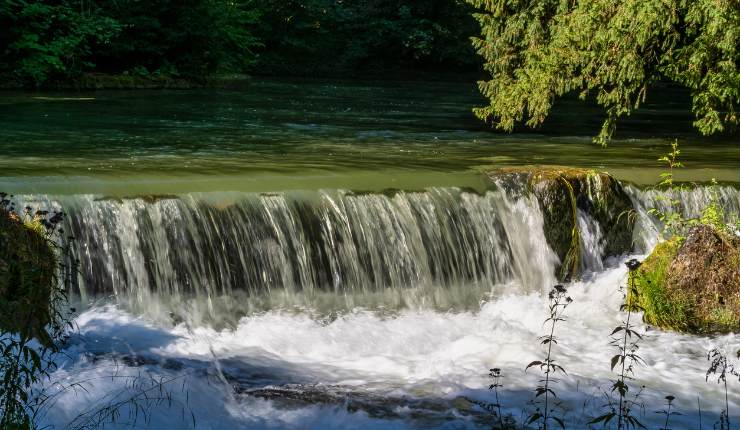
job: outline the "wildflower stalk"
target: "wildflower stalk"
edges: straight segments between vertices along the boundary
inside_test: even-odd
[[[726,355],[719,348],[714,348],[707,354],[707,358],[710,362],[710,366],[706,373],[706,381],[711,374],[717,376],[717,382],[723,385],[725,398],[725,402],[724,409],[720,415],[719,430],[730,430],[730,417],[729,402],[727,380],[728,375],[736,377],[740,380],[740,372],[735,369],[734,365],[730,363]],[[740,351],[738,355],[740,356]]]
[[[565,287],[561,285],[555,285],[549,294],[549,310],[550,314],[544,323],[550,323],[550,330],[548,335],[540,337],[541,345],[547,345],[547,351],[545,359],[542,361],[537,360],[532,362],[526,367],[525,371],[532,367],[538,366],[544,374],[544,379],[540,380],[540,384],[535,388],[535,399],[544,395],[542,411],[538,408],[529,417],[527,424],[531,424],[541,420],[541,429],[547,430],[550,420],[555,421],[561,428],[565,428],[563,419],[552,415],[550,408],[550,396],[556,397],[555,391],[551,388],[551,384],[558,381],[551,376],[558,372],[566,373],[564,368],[558,364],[552,357],[552,348],[553,344],[557,344],[557,339],[555,336],[555,327],[558,322],[566,321],[563,315],[566,308],[572,301],[571,297],[567,296],[567,291]]]
[[[666,403],[666,409],[661,411],[657,411],[656,413],[665,415],[665,421],[663,427],[658,430],[670,430],[669,425],[671,416],[676,415],[681,415],[681,413],[674,410],[673,406],[673,402],[676,398],[672,395],[668,395],[665,397]]]
[[[602,415],[591,420],[589,424],[603,423],[605,425],[616,418],[618,430],[640,427],[645,427],[631,414],[631,410],[636,404],[642,390],[638,391],[632,399],[628,399],[629,389],[628,380],[632,379],[629,375],[634,374],[634,366],[642,362],[641,356],[637,355],[638,342],[643,337],[632,328],[631,317],[632,313],[641,310],[638,304],[639,294],[635,285],[635,277],[631,274],[640,267],[641,263],[633,258],[625,263],[630,272],[629,283],[629,291],[624,294],[624,302],[620,307],[620,311],[625,311],[627,315],[622,325],[616,327],[611,333],[612,340],[610,344],[618,350],[618,354],[613,356],[610,363],[612,371],[619,363],[621,366],[620,371],[612,386],[612,392],[618,392],[618,402],[616,406],[607,395],[609,411]],[[618,338],[614,336],[621,332],[622,336]]]
[[[501,369],[497,368],[490,369],[489,375],[493,380],[493,384],[488,388],[493,390],[495,395],[495,404],[493,405],[496,409],[496,413],[499,423],[500,428],[503,429],[504,428],[503,417],[501,411],[501,404],[500,402],[498,388],[502,386],[500,381],[501,375]]]

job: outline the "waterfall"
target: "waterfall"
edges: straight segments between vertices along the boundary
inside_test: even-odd
[[[740,190],[731,186],[698,186],[668,191],[651,188],[642,190],[630,185],[624,188],[632,200],[635,209],[636,221],[634,240],[636,250],[642,253],[647,253],[654,247],[658,240],[658,234],[663,228],[662,224],[653,216],[649,215],[649,210],[653,208],[665,213],[672,211],[678,211],[684,219],[696,219],[701,217],[702,210],[715,199],[724,210],[727,223],[735,222],[740,214]]]
[[[605,245],[599,224],[591,217],[582,210],[577,209],[576,214],[578,230],[580,237],[580,251],[581,255],[580,260],[581,272],[592,272],[604,270],[604,265],[602,259]]]
[[[431,188],[420,191],[389,191],[385,193],[357,193],[345,190],[297,191],[264,194],[236,193],[211,193],[117,199],[88,195],[53,197],[26,197],[24,204],[60,208],[69,213],[67,229],[74,235],[81,268],[80,293],[84,299],[112,295],[146,308],[156,301],[193,297],[207,304],[210,313],[217,299],[229,307],[260,299],[262,308],[292,304],[315,306],[317,300],[344,300],[346,306],[372,304],[391,308],[452,294],[459,302],[439,306],[475,307],[485,294],[545,290],[555,282],[554,271],[557,259],[544,238],[542,213],[535,197],[495,186],[483,194],[457,188]],[[642,190],[629,185],[625,187],[636,211],[635,247],[638,252],[648,252],[656,242],[659,224],[647,211],[654,206],[665,211],[670,198],[677,201],[685,217],[696,217],[711,199],[716,197],[731,215],[740,212],[740,191],[731,187],[700,187],[669,193],[650,189]],[[578,229],[581,236],[581,267],[584,272],[598,272],[606,268],[602,256],[604,244],[599,225],[587,214],[578,210]]]
[[[87,297],[105,294],[127,295],[145,303],[152,295],[171,296],[185,293],[208,297],[244,292],[249,295],[329,292],[335,294],[367,293],[384,289],[399,290],[428,286],[499,285],[514,282],[531,291],[551,285],[554,259],[542,236],[542,219],[535,200],[524,197],[511,200],[500,191],[491,190],[482,195],[453,188],[432,188],[418,192],[399,191],[387,194],[358,194],[343,190],[262,194],[193,194],[157,199],[98,199],[89,195],[63,199],[61,204],[70,215],[70,227],[76,239],[82,270],[82,290]]]
[[[51,423],[68,423],[67,411],[86,410],[126,382],[108,375],[151,374],[164,379],[187,375],[175,394],[183,404],[193,404],[199,421],[215,428],[257,427],[265,422],[278,427],[327,428],[325,417],[340,414],[340,428],[348,427],[344,415],[352,404],[351,424],[361,417],[373,417],[383,429],[390,423],[410,423],[408,427],[440,428],[468,418],[468,398],[492,401],[483,369],[499,365],[509,377],[506,395],[513,414],[529,400],[538,375],[522,371],[523,364],[542,354],[538,347],[548,303],[546,292],[555,281],[556,257],[546,242],[540,202],[533,196],[494,187],[482,194],[456,188],[360,193],[345,190],[295,191],[268,194],[216,193],[113,199],[90,195],[23,197],[22,204],[68,211],[66,230],[73,233],[82,268],[80,294],[104,302],[87,307],[75,321],[79,329],[64,353],[69,359],[50,377],[55,384],[75,378],[99,381],[83,394],[61,392],[63,403],[47,416]],[[612,351],[600,347],[623,314],[619,311],[628,268],[603,257],[605,230],[585,210],[576,212],[584,277],[567,285],[573,300],[566,323],[559,327],[558,359],[569,371],[560,384],[570,406],[584,411],[572,416],[573,428],[581,428],[601,409],[589,393],[599,391],[613,375],[607,370]],[[709,401],[723,397],[720,385],[705,382],[707,338],[650,330],[636,318],[636,327],[644,337],[640,352],[654,371],[639,373],[639,382],[648,387],[643,398],[648,407],[657,409],[670,392],[686,414],[676,419],[682,429],[697,422],[690,403],[698,396]],[[731,187],[700,187],[675,193],[624,186],[632,202],[637,252],[649,251],[661,226],[647,211],[674,198],[685,216],[697,216],[712,199],[718,199],[731,219],[740,210],[740,191]],[[181,410],[157,409],[162,427],[179,421]],[[731,333],[715,340],[734,352],[740,345]],[[312,413],[322,419],[307,425],[304,417]],[[664,357],[677,357],[682,366],[671,366]],[[731,408],[740,405],[740,398],[730,393]],[[654,415],[643,422],[654,427],[660,425]],[[491,423],[465,421],[473,429]],[[703,412],[714,421],[717,410]],[[206,369],[218,368],[218,379]],[[306,306],[291,312],[295,304]]]

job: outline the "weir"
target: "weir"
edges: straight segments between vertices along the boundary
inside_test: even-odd
[[[197,406],[200,420],[229,421],[223,428],[251,427],[252,422],[283,422],[283,413],[342,414],[349,406],[383,425],[388,421],[410,423],[409,428],[437,428],[463,417],[472,429],[491,425],[462,400],[483,398],[489,393],[484,369],[499,365],[509,376],[506,395],[513,414],[530,399],[539,375],[522,371],[523,363],[537,356],[548,302],[546,293],[556,281],[557,259],[547,243],[541,204],[533,195],[494,185],[484,193],[451,187],[363,194],[346,190],[290,191],[269,194],[216,192],[112,199],[93,195],[27,196],[22,203],[65,210],[81,263],[80,293],[87,308],[76,321],[80,330],[70,343],[69,354],[85,364],[81,378],[107,382],[87,398],[68,398],[71,405],[97,401],[120,383],[109,372],[149,372],[162,378],[185,370],[192,391],[182,395]],[[604,255],[604,231],[587,210],[576,210],[583,275],[567,287],[574,300],[566,322],[558,328],[558,359],[569,371],[558,387],[566,393],[596,392],[607,377],[612,351],[605,347],[614,322],[623,318],[620,308],[627,272],[623,260]],[[645,393],[646,404],[659,406],[668,392],[683,400],[722,398],[719,384],[705,383],[705,337],[649,330],[638,320],[638,329],[644,336],[641,354],[658,370],[640,373],[640,382],[652,388]],[[647,212],[652,207],[667,209],[673,200],[685,216],[694,217],[714,198],[731,214],[740,210],[740,192],[735,187],[693,187],[673,194],[625,185],[634,221],[634,254],[650,250],[661,226]],[[235,398],[251,414],[232,415],[221,406]],[[681,367],[665,365],[666,354],[681,354]],[[697,422],[696,414],[684,405],[686,423]],[[168,422],[178,422],[180,411],[165,411]],[[737,349],[736,335],[718,339]],[[220,386],[207,370],[217,366]],[[591,405],[584,416],[594,416],[599,407]],[[688,376],[679,388],[669,382]],[[327,428],[324,419],[308,428]],[[62,366],[56,379],[70,376]],[[433,300],[412,300],[417,293]],[[731,392],[731,407],[740,404]],[[578,397],[581,406],[593,397]]]
[[[475,283],[498,284],[516,280],[536,288],[550,280],[550,253],[542,239],[542,222],[534,201],[527,199],[511,201],[500,191],[490,191],[482,195],[453,188],[432,188],[421,192],[396,192],[392,194],[357,194],[342,190],[298,193],[191,195],[148,201],[139,198],[120,200],[97,200],[89,196],[75,198],[63,204],[70,212],[82,267],[85,293],[90,294],[155,292],[159,294],[193,293],[210,295],[229,294],[237,289],[256,294],[277,290],[301,292],[330,291],[339,294],[425,286]]]
[[[292,294],[357,295],[422,288],[475,288],[487,291],[513,287],[517,292],[545,290],[554,283],[557,259],[545,240],[541,210],[535,198],[494,187],[482,194],[450,186],[416,191],[390,191],[386,193],[356,193],[344,190],[300,191],[263,194],[237,193],[204,193],[156,198],[104,199],[89,195],[59,198],[56,203],[70,213],[69,229],[75,237],[81,270],[80,293],[86,297],[117,295],[145,303],[153,297],[178,297],[182,295],[210,298],[219,296]],[[636,212],[635,251],[646,251],[654,244],[658,227],[646,209],[668,204],[669,197],[679,201],[685,216],[698,216],[698,210],[713,198],[713,192],[731,212],[740,211],[740,193],[734,187],[698,187],[669,196],[662,192],[626,186]],[[602,271],[609,256],[601,255],[605,244],[598,225],[587,214],[577,212],[584,272]]]

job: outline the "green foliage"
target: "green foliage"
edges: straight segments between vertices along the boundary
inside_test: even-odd
[[[720,200],[718,189],[718,184],[716,180],[712,179],[710,188],[711,198],[710,202],[702,211],[700,218],[697,220],[691,220],[692,224],[701,225],[711,225],[715,230],[728,235],[732,235],[740,231],[740,219],[736,213],[729,213]]]
[[[659,198],[667,203],[669,208],[666,212],[656,208],[651,208],[648,212],[653,215],[662,223],[663,227],[661,234],[662,238],[668,238],[676,236],[682,238],[685,234],[688,227],[688,222],[681,213],[680,208],[680,199],[676,198],[675,193],[685,189],[684,185],[676,185],[674,178],[674,170],[685,166],[677,159],[681,152],[678,146],[678,142],[676,139],[671,145],[671,151],[659,158],[658,161],[665,163],[668,170],[660,173],[660,181],[657,186],[657,188],[667,191],[673,195],[668,194]]]
[[[475,55],[467,40],[475,31],[475,22],[470,15],[471,10],[463,0],[404,0],[400,1],[378,0],[262,0],[259,6],[261,16],[256,33],[264,45],[252,70],[257,73],[321,74],[349,73],[372,74],[389,69],[444,66],[451,69],[467,68],[476,63]]]
[[[676,139],[671,145],[671,150],[657,160],[666,164],[667,170],[659,174],[661,179],[656,187],[667,192],[664,196],[659,197],[659,200],[666,202],[668,209],[650,208],[647,212],[656,217],[663,227],[660,233],[662,239],[677,238],[682,241],[690,228],[702,225],[709,225],[719,232],[731,235],[736,231],[740,231],[738,227],[740,220],[735,213],[727,213],[720,199],[717,180],[712,179],[709,191],[711,195],[710,203],[703,209],[701,215],[697,218],[686,218],[681,212],[681,201],[676,194],[687,189],[685,185],[676,183],[674,177],[674,170],[685,166],[677,158],[681,153]]]
[[[81,10],[78,2],[64,1],[25,1],[3,0],[0,4],[0,25],[4,30],[0,35],[0,71],[21,83],[39,86],[51,79],[68,79],[95,66],[90,60],[90,55],[94,47],[107,45],[114,36],[118,34],[120,28],[114,19],[100,15],[96,10]]]
[[[668,280],[668,269],[676,254],[681,244],[681,239],[675,238],[670,240],[659,243],[645,261],[640,269],[630,273],[630,282],[634,283],[636,289],[630,292],[629,302],[638,306],[644,311],[644,320],[650,324],[666,329],[684,332],[689,331],[692,325],[692,315],[690,311],[690,304],[676,294],[668,291],[666,287]]]
[[[252,32],[259,14],[251,0],[190,0],[181,2],[125,0],[113,2],[87,0],[42,0],[36,1],[0,0],[0,27],[10,30],[0,33],[0,72],[8,78],[25,85],[38,86],[51,82],[74,79],[84,72],[125,73],[145,77],[151,74],[195,78],[202,78],[210,74],[224,72],[241,72],[253,61],[253,50],[258,44]]]
[[[59,343],[64,340],[68,317],[62,313],[62,308],[66,303],[66,292],[76,274],[70,258],[70,247],[60,247],[56,239],[61,232],[60,225],[64,214],[39,211],[33,213],[29,207],[20,216],[14,209],[13,205],[4,193],[0,193],[0,332],[0,376],[0,428],[25,429],[35,428],[35,416],[40,410],[47,397],[34,394],[33,386],[48,375],[55,366],[51,358],[59,349]]]
[[[674,187],[674,169],[684,167],[682,162],[678,161],[678,157],[681,152],[678,146],[678,142],[676,139],[671,145],[671,151],[665,155],[661,156],[658,161],[665,163],[669,170],[660,174],[661,180],[657,186],[670,189]]]
[[[101,2],[101,12],[114,17],[122,29],[108,48],[96,53],[100,63],[98,70],[111,73],[126,73],[143,76],[148,74],[182,76],[200,78],[219,72],[241,72],[255,58],[252,51],[258,44],[252,33],[258,17],[258,12],[251,1],[195,0],[176,2],[161,0],[144,2],[136,0]]]
[[[139,78],[173,77],[199,81],[213,75],[250,72],[265,74],[326,74],[349,73],[382,75],[394,70],[432,67],[438,70],[471,70],[478,61],[467,39],[476,32],[470,6],[462,0],[343,0],[155,0],[151,1],[131,0],[0,0],[0,28],[9,30],[0,33],[0,75],[8,81],[28,86],[39,86],[78,79],[85,72],[128,75]]]
[[[39,223],[39,219],[27,213],[25,223],[14,213],[7,210],[0,203],[0,330],[18,333],[21,337],[38,339],[45,344],[50,344],[51,340],[46,331],[46,327],[52,319],[50,301],[54,287],[57,258],[47,241],[45,228]],[[0,193],[0,201],[5,196]]]
[[[659,80],[671,80],[690,89],[696,118],[694,125],[704,134],[715,134],[739,123],[735,110],[740,99],[740,72],[737,67],[740,56],[740,9],[736,0],[522,0],[467,0],[481,11],[475,15],[482,29],[481,36],[473,40],[474,47],[485,60],[484,68],[492,79],[479,83],[480,90],[490,101],[490,105],[474,110],[477,116],[504,130],[512,130],[516,123],[525,122],[530,128],[541,124],[548,115],[556,98],[572,92],[578,93],[581,99],[592,97],[605,109],[607,116],[597,140],[604,144],[613,134],[617,118],[630,115],[646,98],[650,85]]]

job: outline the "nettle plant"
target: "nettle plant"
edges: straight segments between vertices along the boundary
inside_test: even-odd
[[[567,295],[567,289],[562,285],[556,285],[549,293],[549,315],[544,324],[549,324],[549,333],[540,337],[540,344],[546,348],[546,354],[544,360],[535,360],[528,364],[525,371],[533,367],[539,368],[544,377],[539,380],[539,384],[535,389],[535,397],[532,402],[535,408],[527,420],[528,425],[537,423],[538,427],[543,430],[550,428],[550,421],[554,422],[564,429],[565,425],[563,417],[555,415],[556,411],[554,407],[557,395],[551,386],[559,381],[553,376],[559,373],[565,374],[566,370],[553,359],[553,345],[557,345],[558,339],[555,335],[555,330],[557,323],[565,321],[564,314],[565,310],[573,301],[571,297]]]
[[[644,363],[642,359],[638,354],[639,347],[638,343],[643,338],[634,328],[634,324],[632,320],[633,314],[643,310],[638,305],[638,293],[635,283],[634,277],[630,276],[629,291],[623,293],[623,303],[619,309],[627,314],[621,325],[614,328],[610,335],[611,339],[610,345],[618,351],[610,360],[611,371],[618,370],[617,376],[611,387],[611,394],[606,395],[606,413],[591,420],[588,424],[596,424],[601,423],[605,426],[611,422],[616,421],[617,430],[641,428],[645,428],[635,415],[635,409],[641,408],[640,397],[645,386],[640,387],[631,397],[629,381],[634,379],[635,367]],[[641,264],[638,260],[632,259],[625,262],[630,272],[637,270]]]

